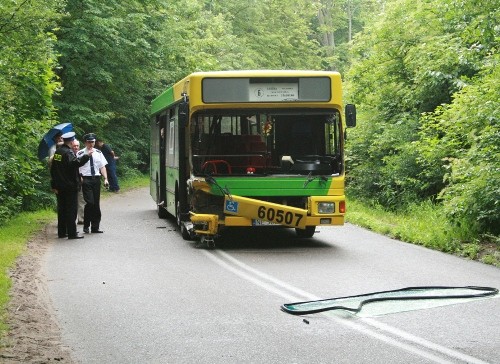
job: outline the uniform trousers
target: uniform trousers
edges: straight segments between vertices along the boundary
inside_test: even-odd
[[[82,185],[82,189],[83,197],[85,202],[84,213],[84,228],[87,229],[91,226],[91,230],[95,231],[99,230],[100,220],[101,222],[100,197],[101,183],[100,176],[90,177],[83,176]]]
[[[85,202],[83,198],[83,194],[81,190],[78,193],[78,205],[77,218],[78,224],[83,224],[84,218],[84,212]]]
[[[58,230],[58,237],[65,237],[66,235],[69,237],[75,237],[77,234],[76,222],[77,210],[77,201],[78,191],[58,190],[57,196]]]

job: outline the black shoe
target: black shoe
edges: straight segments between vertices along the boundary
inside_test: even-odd
[[[95,233],[102,233],[105,231],[99,230],[93,230],[90,232]]]
[[[58,235],[58,238],[66,238],[67,237],[66,233],[65,235]]]
[[[88,234],[89,232],[89,228],[88,227],[84,227],[83,230],[84,233]]]
[[[69,240],[78,239],[82,239],[85,237],[83,236],[78,235],[74,236],[68,237]]]

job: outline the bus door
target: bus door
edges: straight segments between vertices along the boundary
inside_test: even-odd
[[[162,207],[166,206],[166,169],[166,123],[167,117],[164,113],[160,117],[158,130],[159,134],[159,161],[157,183],[158,187],[158,195],[157,201],[163,202]]]
[[[176,186],[178,179],[178,157],[177,146],[178,142],[177,131],[177,118],[173,108],[168,111],[168,119],[166,122],[166,151],[165,155],[166,161],[166,206],[167,210],[172,216],[176,216]]]

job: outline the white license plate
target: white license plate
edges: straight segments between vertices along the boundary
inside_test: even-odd
[[[281,225],[276,223],[275,223],[264,220],[257,219],[253,219],[252,221],[252,225],[255,226],[276,226]]]

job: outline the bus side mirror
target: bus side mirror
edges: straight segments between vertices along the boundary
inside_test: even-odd
[[[354,104],[347,104],[345,107],[345,111],[346,123],[347,127],[355,127],[356,125],[356,108]]]
[[[189,103],[186,101],[184,101],[179,104],[178,114],[179,126],[182,127],[186,127],[188,123],[189,107]]]

